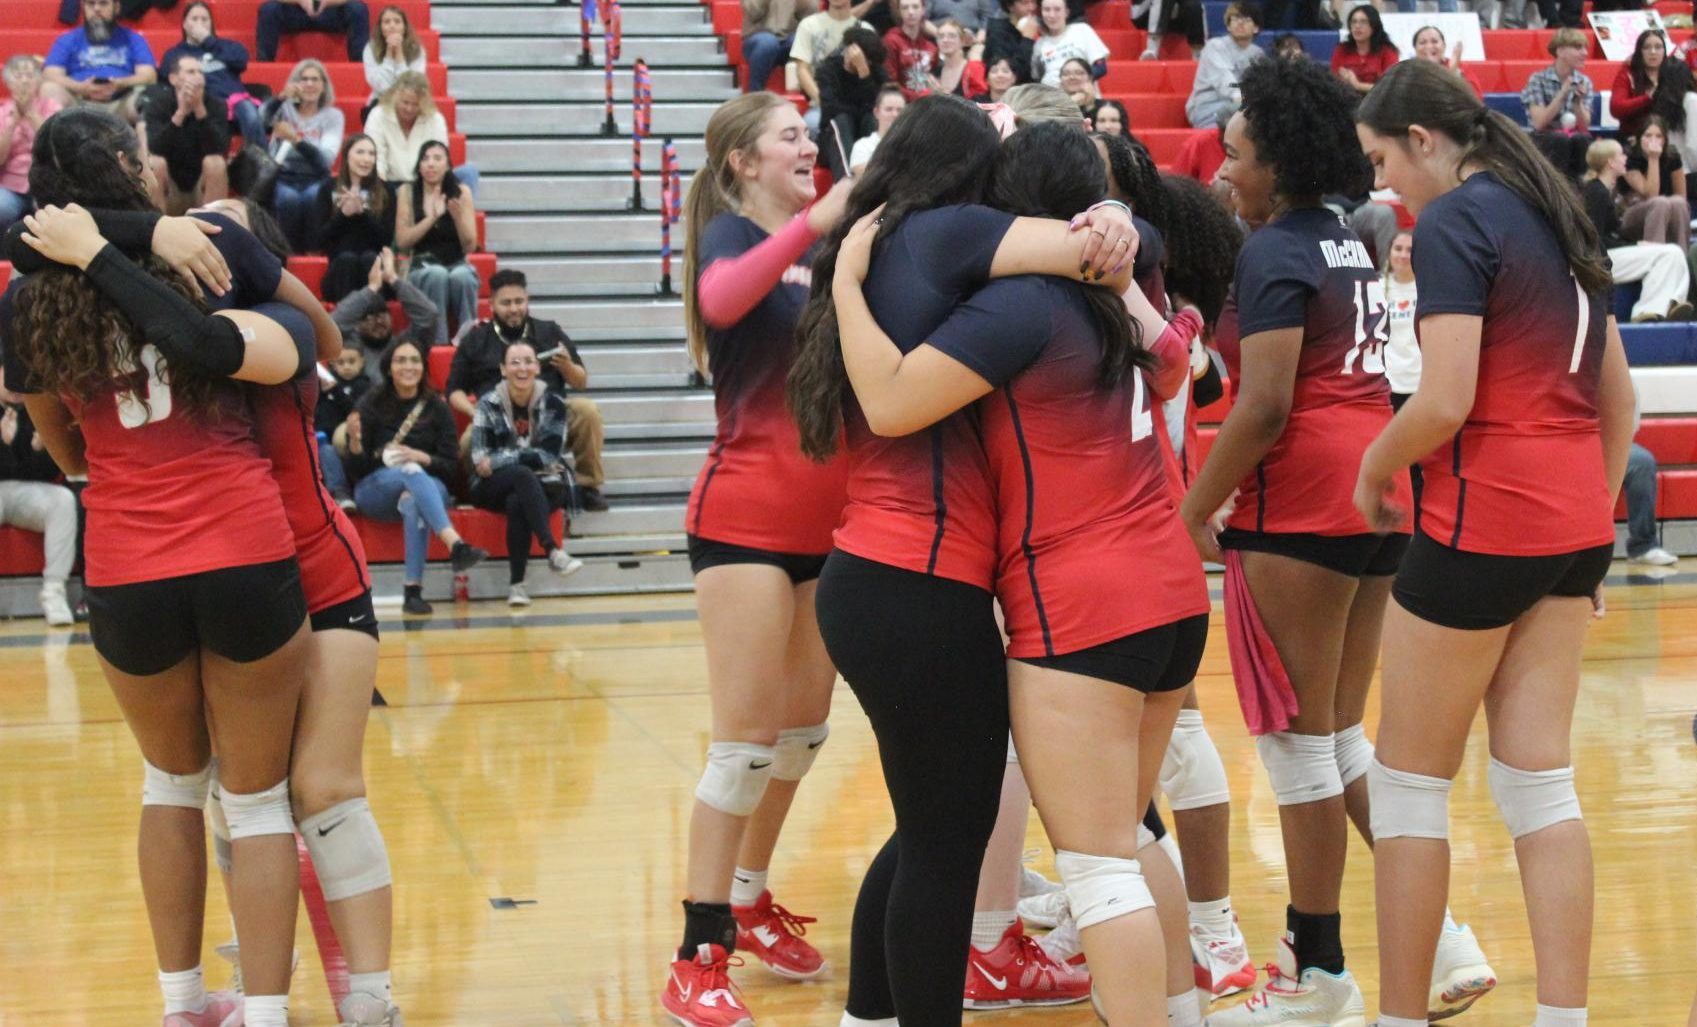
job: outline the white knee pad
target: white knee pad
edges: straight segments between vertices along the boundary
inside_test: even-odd
[[[712,808],[734,816],[747,816],[755,810],[764,794],[776,761],[776,747],[739,742],[713,742],[708,745],[706,763],[702,777],[695,791],[696,798]]]
[[[182,775],[169,774],[144,760],[144,775],[142,793],[142,806],[162,806],[201,810],[205,804],[213,776],[213,764],[209,762],[207,766],[197,773]]]
[[[1334,736],[1335,756],[1342,784],[1346,788],[1366,773],[1375,756],[1375,747],[1366,737],[1364,725],[1357,724],[1337,732]]]
[[[1302,735],[1286,732],[1276,732],[1259,736],[1256,741],[1259,754],[1266,768],[1279,805],[1294,805],[1320,801],[1342,795],[1343,787],[1336,758],[1333,736]]]
[[[1488,771],[1489,788],[1512,837],[1518,839],[1563,821],[1583,819],[1574,784],[1574,772],[1572,766],[1551,770],[1531,771],[1514,768],[1492,757]]]
[[[1173,811],[1197,809],[1230,802],[1230,793],[1226,773],[1217,749],[1204,727],[1200,710],[1181,710],[1165,754],[1159,776],[1159,785]]]
[[[1139,861],[1132,859],[1088,855],[1057,849],[1055,863],[1064,885],[1069,906],[1080,930],[1108,920],[1154,906],[1154,901],[1143,876]]]
[[[1370,826],[1375,842],[1400,837],[1446,840],[1448,836],[1448,802],[1452,781],[1388,768],[1375,758],[1370,764],[1367,775],[1370,801]]]
[[[392,882],[389,860],[383,837],[365,797],[343,802],[301,821],[299,826],[327,901],[339,901],[389,886]]]
[[[226,786],[220,786],[221,803],[232,840],[271,835],[293,835],[295,827],[290,801],[288,782],[286,776],[281,782],[260,792],[243,794],[233,792]]]
[[[206,808],[207,816],[213,838],[214,858],[221,871],[226,875],[232,870],[232,845],[228,823],[222,806],[221,793],[215,777],[209,790]]]
[[[799,781],[809,772],[820,749],[827,739],[830,731],[828,722],[812,726],[787,729],[780,732],[774,749],[775,755],[771,778],[787,781]]]

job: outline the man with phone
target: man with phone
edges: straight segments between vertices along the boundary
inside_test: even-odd
[[[83,24],[60,35],[48,52],[43,70],[42,94],[68,105],[72,103],[101,106],[135,124],[141,87],[157,81],[156,62],[143,36],[116,23],[116,0],[82,0]]]
[[[345,35],[348,61],[359,63],[369,41],[371,28],[367,5],[361,0],[266,0],[259,8],[256,36],[257,59],[262,62],[275,61],[280,37],[307,31],[320,31]]]
[[[474,415],[477,400],[501,382],[503,358],[509,345],[523,340],[535,349],[548,387],[565,395],[568,412],[568,446],[574,457],[579,505],[587,511],[603,511],[609,508],[599,489],[604,480],[601,455],[604,438],[602,415],[593,400],[572,392],[587,388],[589,376],[573,344],[559,323],[530,317],[527,281],[522,271],[503,268],[490,277],[492,320],[478,322],[461,333],[445,386],[450,406],[467,417]],[[468,441],[462,438],[462,452]]]

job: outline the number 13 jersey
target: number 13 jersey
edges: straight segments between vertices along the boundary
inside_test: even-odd
[[[1288,213],[1251,234],[1239,254],[1233,286],[1218,322],[1215,339],[1230,374],[1232,397],[1237,400],[1246,355],[1241,340],[1261,333],[1300,327],[1303,337],[1288,419],[1282,435],[1242,484],[1229,526],[1244,531],[1350,536],[1371,530],[1352,503],[1363,452],[1393,416],[1382,354],[1387,337],[1384,288],[1365,246],[1334,212],[1321,208],[1301,208]],[[1413,504],[1408,475],[1398,474],[1392,501],[1406,511]],[[1246,360],[1268,359],[1250,350]]]

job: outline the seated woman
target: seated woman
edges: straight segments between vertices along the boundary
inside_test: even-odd
[[[1671,145],[1667,122],[1659,115],[1650,115],[1636,143],[1627,154],[1624,179],[1627,204],[1622,222],[1622,235],[1631,242],[1675,243],[1683,250],[1688,249],[1690,215],[1682,160],[1677,149]]]
[[[353,495],[360,513],[377,521],[403,521],[405,543],[404,612],[430,615],[434,608],[422,598],[422,584],[431,533],[449,548],[452,567],[456,573],[466,572],[487,557],[487,551],[465,543],[448,518],[448,476],[454,473],[458,452],[458,434],[450,409],[428,382],[424,350],[409,340],[394,342],[380,358],[381,384],[368,392],[345,422],[347,451],[346,471],[357,478]]]
[[[387,184],[376,174],[376,148],[371,138],[363,133],[350,136],[342,148],[338,171],[330,188],[321,190],[318,197],[316,248],[328,257],[328,268],[320,289],[323,301],[334,304],[364,283],[375,260],[395,242],[396,204]]]
[[[1383,74],[1399,62],[1399,50],[1389,39],[1378,11],[1371,3],[1362,3],[1352,9],[1347,20],[1348,38],[1338,43],[1333,53],[1330,66],[1333,73],[1358,93],[1366,94]]]
[[[1581,190],[1586,210],[1597,230],[1602,245],[1610,261],[1612,280],[1617,284],[1639,281],[1643,283],[1638,301],[1634,305],[1631,317],[1633,323],[1690,319],[1694,309],[1687,299],[1691,277],[1683,248],[1665,243],[1634,243],[1624,238],[1616,199],[1619,181],[1627,172],[1627,158],[1619,142],[1612,140],[1597,140],[1587,149],[1587,174]]]
[[[362,114],[368,114],[378,101],[395,83],[399,75],[409,71],[423,74],[427,63],[425,50],[413,29],[406,13],[400,6],[391,5],[384,8],[379,15],[376,32],[362,54],[364,74],[372,97]]]
[[[964,98],[975,96],[987,88],[983,62],[971,56],[974,51],[982,52],[982,48],[973,46],[969,32],[955,18],[946,18],[937,25],[937,39],[938,61],[935,73],[931,77],[931,91],[956,95]]]
[[[5,389],[4,376],[0,374],[0,526],[14,526],[43,536],[44,563],[39,601],[48,626],[69,626],[75,622],[65,589],[78,552],[78,500],[71,490],[58,483],[60,472],[30,420],[21,396]]]
[[[1472,89],[1476,97],[1483,97],[1482,84],[1475,74],[1464,66],[1461,61],[1463,45],[1459,40],[1451,52],[1446,52],[1446,40],[1442,32],[1435,26],[1426,26],[1417,31],[1413,39],[1414,57],[1439,65],[1456,74]]]
[[[502,382],[477,401],[470,435],[471,500],[479,508],[506,513],[510,583],[508,605],[527,606],[531,602],[524,584],[533,538],[542,546],[551,568],[564,577],[582,568],[582,561],[572,557],[554,537],[550,522],[552,513],[565,507],[573,491],[573,475],[565,460],[568,414],[565,397],[541,380],[538,354],[527,339],[509,344],[502,360]]]
[[[203,0],[195,0],[184,7],[181,20],[182,38],[180,43],[166,51],[160,63],[162,68],[174,68],[180,54],[198,57],[205,76],[206,95],[210,106],[215,103],[222,114],[235,123],[246,142],[263,146],[266,141],[260,102],[250,95],[239,77],[249,64],[249,52],[241,42],[217,36],[210,5]]]
[[[281,94],[265,104],[264,121],[271,126],[270,154],[278,166],[272,203],[279,224],[295,252],[307,251],[313,236],[311,221],[319,193],[330,181],[332,163],[340,151],[344,129],[344,114],[334,106],[334,92],[325,66],[317,59],[305,59],[295,65]]]
[[[396,75],[394,83],[370,112],[365,122],[365,132],[372,137],[378,153],[378,175],[393,186],[403,185],[426,143],[433,141],[446,145],[449,139],[447,121],[434,104],[427,78],[420,71],[404,71]],[[460,183],[475,192],[478,178],[475,168],[468,164],[453,168]]]
[[[979,103],[1001,103],[1007,91],[1020,82],[1010,58],[1002,57],[988,63],[985,74],[985,90],[968,97],[973,101]]]
[[[1614,81],[1609,103],[1610,113],[1620,122],[1619,137],[1626,140],[1636,139],[1642,132],[1651,114],[1659,114],[1676,133],[1684,129],[1686,117],[1685,97],[1692,91],[1692,70],[1681,60],[1668,60],[1668,47],[1664,34],[1652,28],[1640,33],[1631,59],[1621,67]]]
[[[1039,9],[1041,30],[1033,43],[1031,72],[1033,80],[1049,86],[1060,87],[1062,67],[1072,58],[1083,58],[1093,80],[1106,74],[1110,50],[1090,25],[1082,21],[1069,23],[1066,0],[1042,0]]]
[[[1079,107],[1083,117],[1093,121],[1097,108],[1101,101],[1088,64],[1081,58],[1071,58],[1064,62],[1060,71],[1059,88],[1069,96]]]
[[[432,140],[420,152],[412,181],[401,186],[397,197],[396,242],[400,248],[411,250],[411,265],[407,278],[431,300],[441,315],[436,322],[433,342],[438,345],[449,342],[449,319],[461,326],[476,318],[479,281],[477,273],[465,256],[476,248],[475,206],[470,190],[463,187],[450,167],[447,146]]]

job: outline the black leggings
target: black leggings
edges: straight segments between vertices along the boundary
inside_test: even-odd
[[[870,865],[857,900],[852,930],[847,1011],[862,1019],[898,1018],[903,1024],[943,1027],[962,1023],[962,994],[980,866],[997,816],[1009,731],[1006,667],[1003,643],[993,617],[991,593],[971,585],[904,570],[833,550],[820,576],[816,604],[821,633],[833,661],[862,704],[877,738],[886,784],[895,811],[896,831]]]
[[[546,487],[534,471],[521,465],[511,464],[495,469],[488,478],[474,477],[470,491],[473,504],[479,508],[505,513],[507,518],[507,539],[510,582],[516,584],[524,582],[533,536],[547,554],[558,547],[550,526],[552,512],[561,508],[565,500],[564,488]]]

